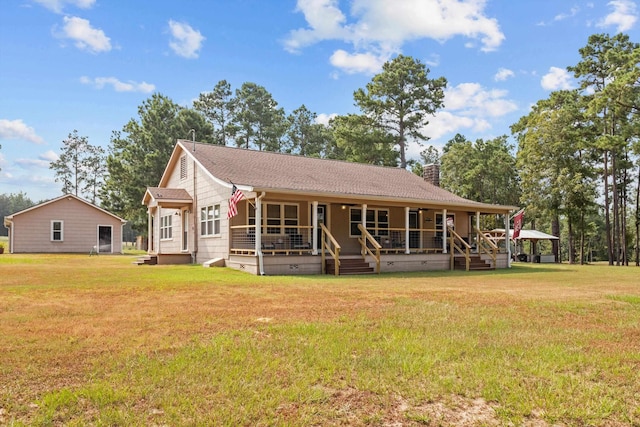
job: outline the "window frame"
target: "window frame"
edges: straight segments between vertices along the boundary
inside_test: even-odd
[[[385,236],[389,234],[390,214],[390,210],[387,208],[367,208],[365,215],[366,221],[366,228],[372,235]],[[358,224],[362,224],[362,208],[352,207],[351,206],[349,214],[349,230],[350,234],[349,237],[354,238],[360,237],[361,233],[358,229]],[[386,221],[380,220],[386,217]],[[353,214],[357,212],[357,216]],[[382,213],[384,216],[380,217]]]
[[[293,234],[299,234],[300,218],[300,204],[288,202],[266,202],[262,204],[262,228],[264,234],[275,236],[283,236]],[[248,225],[255,225],[255,210],[252,205],[248,204],[247,209],[247,221]],[[269,216],[269,206],[278,206],[278,216]],[[291,210],[286,208],[294,208],[295,216],[286,216],[292,214]]]
[[[173,240],[172,233],[172,227],[173,229],[172,220],[173,214],[168,214],[160,217],[160,240]]]
[[[64,242],[64,220],[51,220],[50,225],[50,241],[53,242]],[[55,225],[57,224],[61,225],[60,226],[59,230],[56,230]],[[59,238],[56,238],[56,233],[59,233]]]
[[[199,220],[200,228],[200,237],[213,237],[221,235],[221,203],[216,204],[208,205],[200,208],[200,216]]]

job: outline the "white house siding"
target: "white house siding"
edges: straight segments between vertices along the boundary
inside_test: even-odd
[[[229,248],[229,230],[227,217],[228,201],[231,191],[231,189],[216,182],[209,176],[201,171],[197,175],[197,207],[195,211],[195,226],[198,239],[198,246],[196,262],[201,263],[214,258],[228,258]],[[200,209],[207,206],[210,206],[220,204],[220,234],[213,236],[200,236]]]
[[[98,245],[98,226],[112,226],[112,253],[122,253],[122,224],[120,220],[113,216],[73,197],[65,197],[53,202],[39,206],[15,215],[13,219],[13,225],[11,231],[13,244],[12,253],[89,253],[94,245]],[[51,221],[63,221],[63,241],[51,241]]]
[[[197,250],[195,262],[200,263],[215,258],[228,258],[229,246],[229,232],[226,219],[230,189],[217,183],[205,172],[187,155],[187,171],[186,178],[181,177],[180,170],[180,159],[185,153],[176,154],[177,162],[171,164],[166,176],[167,180],[163,187],[185,189],[193,199],[194,203],[189,214],[189,252],[193,253]],[[182,217],[174,214],[179,210],[165,208],[160,210],[160,216],[156,216],[154,220],[156,247],[159,253],[182,253]],[[221,210],[221,221],[220,234],[215,236],[200,236],[200,208],[220,204]],[[160,240],[160,217],[168,214],[173,215],[172,224],[172,238]],[[194,192],[194,183],[196,187]]]

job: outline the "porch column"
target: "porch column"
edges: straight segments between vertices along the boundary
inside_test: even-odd
[[[148,208],[148,228],[147,253],[150,253],[153,247],[152,241],[151,240],[153,236],[152,229],[152,222],[153,224],[152,217],[151,208]]]
[[[510,213],[506,211],[505,216],[505,241],[507,256],[507,267],[511,269],[511,259],[510,238]]]
[[[366,222],[367,204],[362,204],[362,224],[365,229],[367,225]]]
[[[161,229],[160,231],[162,220],[162,214],[161,207],[162,206],[158,205],[157,210],[157,218],[158,220],[156,221],[157,225],[157,234],[154,233],[154,239],[157,238],[157,242],[156,253],[159,254],[161,253]]]
[[[405,254],[409,254],[410,252],[410,244],[409,239],[410,233],[409,229],[410,225],[409,215],[410,211],[410,207],[405,207]]]
[[[443,243],[442,241],[443,247],[443,253],[446,254],[447,252],[447,209],[443,209],[442,227],[443,229]]]
[[[255,248],[256,254],[260,254],[262,245],[261,243],[262,217],[262,209],[260,197],[256,197],[255,202]]]
[[[312,226],[313,224],[312,233],[312,255],[317,255],[318,253],[318,201],[312,201]]]
[[[480,236],[480,213],[478,210],[476,213],[476,251],[479,252]]]

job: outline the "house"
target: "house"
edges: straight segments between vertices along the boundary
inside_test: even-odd
[[[457,196],[422,178],[403,169],[250,150],[178,140],[158,186],[147,189],[142,202],[148,209],[149,257],[156,263],[201,263],[205,265],[222,265],[256,274],[316,274],[325,273],[413,271],[440,269],[505,268],[509,263],[508,248],[499,249],[479,228],[481,215],[501,215],[507,229],[509,215],[516,207],[478,203]],[[244,195],[237,204],[237,215],[228,219],[229,202],[234,186]],[[429,165],[425,175],[440,176],[436,165]]]
[[[126,221],[74,195],[67,194],[5,217],[4,224],[9,230],[9,252],[14,253],[89,253],[93,251],[101,254],[114,253],[122,253],[122,230]]]

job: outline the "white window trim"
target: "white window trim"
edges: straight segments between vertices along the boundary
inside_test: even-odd
[[[62,220],[51,220],[50,233],[50,238],[51,242],[63,242],[64,240],[64,221]],[[60,235],[60,239],[54,239],[54,232],[57,232],[57,230],[54,230],[54,223],[60,223],[60,231],[59,229]]]
[[[200,208],[199,226],[200,228],[200,237],[206,238],[215,237],[220,237],[222,232],[221,213],[221,203],[215,203],[217,204],[208,205]],[[209,229],[206,224],[211,220],[211,233],[202,233],[204,223],[205,225],[205,230]],[[206,214],[204,220],[202,217],[203,210]],[[209,218],[209,212],[212,212],[212,216],[213,217]],[[216,224],[218,225],[217,229],[218,231],[216,234]]]
[[[299,230],[300,224],[300,203],[270,201],[262,203],[262,226],[263,234],[267,234],[271,236],[286,236],[286,229],[291,228]],[[280,206],[280,225],[268,225],[268,219],[275,219],[273,218],[268,218],[268,205],[276,205]],[[293,218],[287,218],[285,214],[285,206],[294,206],[296,209],[296,225],[285,224],[287,220],[293,220]],[[250,216],[250,206],[247,204],[247,224],[251,225],[255,225],[255,216]],[[276,227],[280,229],[278,233],[270,233],[268,229],[276,229]]]
[[[374,220],[375,226],[373,230],[371,230],[367,227],[368,231],[374,235],[376,235],[380,227],[378,220],[378,212],[382,211],[386,212],[387,216],[387,220],[386,227],[383,227],[383,230],[388,230],[390,225],[390,210],[387,208],[372,208],[368,207],[367,211],[374,211]],[[352,216],[351,215],[352,211],[357,211],[362,212],[362,208],[355,207],[351,207],[349,211],[349,228],[350,238],[356,238],[360,237],[360,234],[351,234],[352,226],[355,222],[351,220]],[[360,224],[363,222],[362,218],[356,223]],[[365,214],[365,223],[367,223],[366,218],[366,211]]]
[[[160,219],[160,239],[164,241],[173,240],[173,235],[172,230],[173,226],[172,222],[172,213],[167,215],[163,215]]]

